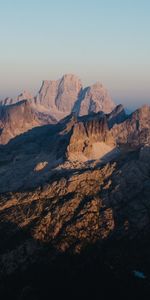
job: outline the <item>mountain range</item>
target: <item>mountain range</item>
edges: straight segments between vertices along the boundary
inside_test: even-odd
[[[104,111],[106,113],[111,112],[115,105],[103,84],[97,83],[90,87],[83,88],[80,80],[74,75],[64,75],[60,80],[54,81],[43,81],[42,85],[37,95],[34,98],[30,93],[25,91],[19,95],[16,99],[7,98],[0,101],[0,113],[1,143],[7,143],[10,139],[23,132],[36,126],[49,123],[51,124],[56,123],[68,115],[72,113],[79,116],[88,114],[92,112]],[[26,122],[23,121],[25,117]],[[16,126],[15,121],[18,125]],[[28,115],[28,118],[25,116]]]
[[[77,297],[79,290],[88,292],[90,288],[101,294],[101,299],[107,299],[107,285],[118,290],[119,284],[127,296],[134,294],[135,286],[141,295],[149,290],[149,281],[138,287],[133,270],[142,269],[150,279],[149,258],[150,245],[149,241],[150,229],[150,106],[145,105],[128,115],[121,104],[116,106],[102,84],[97,83],[90,87],[83,88],[80,80],[75,75],[64,75],[59,81],[44,81],[38,94],[34,98],[26,91],[15,99],[8,98],[1,101],[0,111],[0,235],[2,243],[0,251],[0,276],[2,280],[0,291],[11,298],[12,294],[20,299],[24,299],[28,285],[30,292],[35,286],[39,293],[39,299],[43,299],[45,290],[49,292],[53,289],[57,295],[57,286],[68,282]],[[130,279],[133,284],[133,288],[125,285]],[[19,281],[21,285],[21,291],[16,290]],[[7,286],[11,286],[11,294],[7,290]],[[39,278],[39,273],[43,275],[40,282]],[[79,281],[82,281],[82,286],[78,287]],[[101,283],[99,292],[99,279]]]

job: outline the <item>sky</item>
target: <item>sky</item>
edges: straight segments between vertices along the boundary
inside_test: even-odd
[[[125,107],[134,108],[146,103],[150,104],[150,0],[0,0],[0,99],[9,96],[17,96],[22,90],[29,90],[35,95],[40,88],[42,80],[47,79],[59,79],[63,74],[72,73],[80,77],[84,85],[87,86],[95,82],[99,81],[107,87],[113,99],[117,103],[122,103]]]

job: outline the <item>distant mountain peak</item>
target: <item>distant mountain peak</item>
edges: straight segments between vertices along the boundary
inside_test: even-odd
[[[33,99],[33,95],[28,91],[24,90],[19,96],[18,94],[17,101],[19,101]]]
[[[52,81],[47,80],[43,80],[41,88],[38,94],[35,98],[35,102],[41,106],[48,110],[48,108],[58,121],[59,120],[64,117],[73,112],[80,115],[85,115],[94,112],[103,111],[107,113],[111,112],[115,105],[106,89],[102,84],[103,83],[98,82],[89,87],[83,88],[81,81],[76,75],[72,74],[65,74],[61,79]]]
[[[106,113],[109,113],[114,109],[115,105],[108,92],[106,88],[99,82],[98,82],[90,86],[86,89],[85,94],[81,102],[81,104],[79,112],[80,115],[84,115],[94,112],[102,111]]]
[[[6,111],[8,105],[16,104],[24,100],[28,100],[31,111],[30,116],[31,119],[28,128],[40,124],[51,123],[55,123],[63,119],[72,113],[73,113],[77,116],[83,116],[91,114],[100,112],[109,113],[116,107],[110,96],[106,88],[99,81],[91,86],[84,88],[80,79],[76,75],[72,74],[64,74],[61,79],[55,80],[43,80],[41,87],[37,95],[34,98],[31,93],[25,90],[18,97],[14,99],[8,98],[0,102],[1,105],[6,107]],[[12,127],[17,126],[16,121],[11,123],[11,129],[9,128],[8,132],[6,141],[9,141],[9,136],[14,138],[14,133],[18,132],[18,134],[24,132],[26,129],[25,123],[26,121],[22,114],[21,115],[24,121],[22,127],[17,131]],[[17,112],[16,118],[20,120]],[[7,127],[7,126],[3,124],[2,127]],[[11,115],[13,113],[9,110]],[[10,121],[7,119],[8,123]],[[23,104],[20,105],[23,107]],[[33,120],[36,119],[36,122]]]

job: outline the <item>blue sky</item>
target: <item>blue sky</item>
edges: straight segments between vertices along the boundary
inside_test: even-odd
[[[108,89],[114,100],[122,103],[126,106],[135,107],[145,103],[150,103],[150,0],[144,0],[75,0],[0,0],[0,98],[7,96],[14,96],[26,89],[35,93],[39,90],[42,79],[57,79],[65,73],[74,73],[80,77],[84,85],[89,85],[96,81],[101,81]]]

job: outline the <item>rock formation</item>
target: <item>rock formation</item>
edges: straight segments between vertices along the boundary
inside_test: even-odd
[[[9,105],[17,103],[23,100],[32,100],[33,98],[32,94],[31,93],[27,91],[23,91],[20,95],[17,96],[17,98],[13,98],[15,99],[9,97],[4,99],[5,100],[0,100],[0,105]]]
[[[107,115],[107,117],[109,128],[113,127],[114,124],[118,124],[124,122],[127,117],[127,115],[123,106],[124,105],[119,104],[121,105],[118,105],[113,109],[111,113]]]
[[[68,159],[69,154],[82,149],[83,153],[82,142],[89,138],[89,141],[110,144],[114,143],[111,131],[117,127],[121,133],[120,128],[124,123],[125,132],[129,128],[129,135],[128,140],[134,130],[139,132],[149,127],[149,107],[143,107],[130,116],[123,123],[115,125],[109,130],[106,116],[86,122],[81,122],[81,119],[71,118],[55,125],[49,125],[37,128],[13,140],[0,149],[1,155],[0,169],[1,183],[0,214],[1,218],[0,229],[0,234],[4,239],[0,262],[1,269],[4,274],[10,274],[18,269],[26,268],[41,257],[42,244],[53,248],[51,259],[55,257],[55,253],[69,251],[73,253],[79,253],[88,246],[97,242],[101,244],[110,239],[119,239],[127,238],[134,239],[144,231],[148,234],[150,227],[149,211],[150,183],[149,147],[146,140],[139,144],[127,145],[125,140],[121,136],[119,140],[125,141],[124,148],[120,148],[120,153],[115,158],[105,162],[98,161],[77,163]],[[28,233],[20,244],[18,228]],[[7,235],[3,236],[9,222],[17,227],[10,226],[7,230]],[[10,243],[15,240],[14,247]],[[89,150],[84,152],[89,156]],[[5,246],[7,244],[7,253]]]
[[[74,125],[69,145],[67,150],[68,156],[68,158],[72,160],[83,161],[91,160],[100,158],[102,157],[113,149],[116,145],[115,141],[109,130],[106,117],[102,115],[102,117],[91,120],[85,121],[80,121]]]
[[[118,125],[116,124],[112,127],[111,131],[118,144],[127,144],[131,146],[140,146],[147,143],[149,144],[150,142],[150,106],[146,105],[138,109],[130,115],[128,117],[126,120]]]
[[[44,293],[46,288],[49,296],[53,286],[56,295],[58,287],[62,285],[61,294],[65,285],[67,291],[70,284],[77,297],[80,289],[77,283],[80,277],[83,294],[90,288],[92,281],[92,297],[94,288],[106,296],[107,286],[121,286],[121,293],[126,290],[132,277],[136,270],[141,267],[145,278],[149,278],[150,274],[149,267],[150,201],[150,106],[144,106],[127,116],[122,105],[114,107],[102,86],[98,84],[94,87],[84,90],[76,77],[70,75],[57,82],[44,82],[37,97],[23,100],[28,94],[19,96],[17,103],[9,105],[0,105],[0,236],[1,240],[0,255],[0,296],[2,291],[6,294],[14,295],[14,299],[21,299],[34,291],[34,287],[39,288],[40,292],[33,299],[41,295],[41,299],[47,299]],[[125,277],[127,283],[122,291],[122,281]],[[145,281],[146,288],[149,292],[149,280]],[[16,287],[21,280],[19,293]],[[27,285],[32,282],[32,287]],[[99,98],[100,92],[103,97]]]
[[[58,112],[58,115],[62,113],[62,117],[70,114],[73,108],[76,101],[77,100],[82,89],[82,85],[79,79],[74,75],[64,75],[60,80],[56,81],[43,81],[43,83],[38,95],[36,98],[36,103],[39,103],[45,107],[50,109],[54,114]],[[59,115],[57,119],[60,119]]]
[[[110,113],[114,108],[115,107],[114,103],[108,93],[106,89],[102,84],[98,82],[92,86],[85,89],[85,91],[83,91],[83,99],[81,100],[81,104],[79,110],[79,115],[86,115],[92,112],[95,112],[102,111],[106,113]]]
[[[34,116],[36,115],[37,122],[30,120],[30,126],[23,126],[25,123],[25,116],[23,116],[24,109],[21,113],[19,119],[22,123],[22,127],[18,126],[18,128],[12,128],[12,126],[15,126],[18,124],[18,119],[14,120],[14,125],[11,123],[11,129],[6,133],[7,137],[6,139],[2,137],[0,139],[0,143],[6,143],[8,140],[16,135],[24,132],[28,129],[37,126],[39,122],[39,124],[46,124],[57,122],[67,116],[72,112],[77,115],[85,115],[90,114],[94,112],[102,111],[106,113],[111,112],[115,105],[108,94],[107,90],[99,83],[87,88],[83,88],[80,80],[75,75],[69,74],[63,76],[60,80],[54,81],[43,81],[41,88],[37,96],[33,97],[29,92],[25,91],[19,95],[16,99],[8,98],[0,102],[0,108],[1,112],[0,119],[1,127],[4,128],[5,127],[8,131],[9,124],[4,124],[4,119],[6,122],[10,121],[3,116],[3,111],[6,116],[7,109],[11,115],[11,108],[7,107],[13,104],[13,111],[16,109],[18,112],[18,104],[24,100],[28,100],[28,105]],[[29,117],[27,122],[29,125]]]
[[[35,111],[32,106],[28,100],[23,100],[12,105],[2,106],[0,108],[0,144],[5,144],[11,139],[33,128],[33,127],[40,126],[46,124],[55,122],[55,120],[49,115]]]

